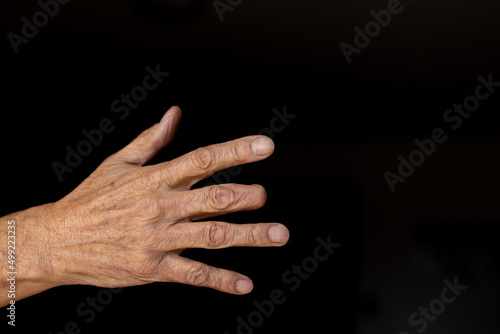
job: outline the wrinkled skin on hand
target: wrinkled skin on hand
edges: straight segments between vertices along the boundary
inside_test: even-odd
[[[47,243],[34,248],[43,254],[43,271],[48,277],[52,286],[74,284],[85,284],[103,287],[120,287],[138,285],[154,282],[175,282],[207,287],[234,294],[242,294],[250,292],[254,286],[248,277],[231,271],[214,267],[183,257],[180,252],[187,248],[202,248],[213,249],[237,246],[283,246],[290,237],[287,228],[278,223],[232,224],[218,220],[196,221],[238,211],[259,209],[266,203],[266,193],[263,186],[232,184],[217,185],[191,190],[194,184],[218,171],[229,167],[261,160],[273,153],[274,145],[269,138],[262,136],[251,136],[224,143],[201,148],[170,161],[154,165],[145,165],[157,152],[168,144],[173,137],[181,117],[181,109],[173,106],[160,122],[145,131],[126,147],[109,157],[81,184],[72,192],[62,199],[43,208],[44,222],[37,227],[42,236],[38,241]]]

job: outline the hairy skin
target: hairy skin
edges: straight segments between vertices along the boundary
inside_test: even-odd
[[[144,166],[156,153],[171,141],[181,117],[181,109],[173,106],[158,123],[145,131],[126,147],[108,158],[83,182],[72,192],[57,202],[35,207],[0,218],[0,234],[2,249],[0,256],[1,280],[0,306],[8,305],[7,264],[7,221],[16,220],[16,301],[52,288],[63,285],[81,284],[112,288],[139,285],[155,282],[175,282],[207,287],[234,294],[244,294],[252,291],[253,285],[249,278],[238,273],[210,266],[181,256],[182,249],[201,248],[213,249],[237,246],[282,246],[288,241],[289,231],[279,223],[233,224],[220,221],[195,221],[238,211],[259,209],[266,202],[266,192],[261,185],[225,184],[190,190],[195,183],[222,169],[267,158],[275,150],[272,141],[265,136],[251,136],[198,149],[173,160],[155,165]]]

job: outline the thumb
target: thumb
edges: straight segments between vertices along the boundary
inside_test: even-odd
[[[128,145],[114,155],[114,158],[122,162],[141,166],[148,162],[151,159],[164,147],[173,139],[182,115],[181,109],[176,106],[172,106],[163,117],[160,122],[156,124],[144,131]]]

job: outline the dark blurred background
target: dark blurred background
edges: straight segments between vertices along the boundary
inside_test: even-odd
[[[275,138],[276,152],[270,159],[245,167],[228,181],[263,184],[268,189],[268,204],[259,211],[234,214],[223,218],[235,222],[281,221],[292,231],[289,245],[279,249],[187,250],[184,255],[218,266],[238,271],[253,277],[256,289],[248,296],[232,296],[202,288],[162,283],[123,289],[89,324],[76,310],[81,303],[104,292],[94,287],[63,287],[17,302],[17,331],[23,333],[71,333],[64,326],[73,320],[81,333],[238,333],[238,317],[245,319],[257,309],[253,302],[267,300],[274,289],[282,290],[287,300],[256,328],[240,329],[240,333],[334,332],[339,333],[496,333],[499,268],[499,246],[495,236],[500,216],[499,201],[500,170],[498,117],[500,90],[494,93],[455,131],[442,119],[445,111],[474,93],[480,75],[500,82],[498,2],[493,0],[463,1],[401,1],[402,10],[348,64],[339,46],[342,41],[353,45],[356,26],[363,28],[373,18],[369,11],[387,9],[387,1],[234,1],[214,2],[227,8],[222,22],[211,0],[148,0],[70,1],[15,53],[7,35],[12,32],[21,36],[24,16],[30,21],[41,8],[36,0],[19,0],[0,3],[2,100],[0,117],[2,165],[0,215],[62,198],[87,177],[103,159],[123,146],[144,129],[157,122],[171,105],[180,105],[185,115],[173,143],[154,159],[153,163],[171,159],[198,147],[264,131]],[[449,137],[392,193],[383,175],[387,170],[397,174],[399,154],[407,158],[416,147],[413,140],[427,138],[439,126]],[[71,173],[66,173],[60,183],[51,165],[55,161],[64,162],[67,145],[74,148],[85,138],[81,131],[95,129],[103,118],[109,118],[116,127]],[[329,237],[342,245],[293,292],[281,275],[313,254],[318,239]],[[110,108],[113,101],[142,83],[148,65],[171,74],[123,119]],[[424,327],[408,322],[412,314],[440,299],[446,281],[457,281],[468,288]],[[296,116],[278,131],[268,130],[277,112]]]

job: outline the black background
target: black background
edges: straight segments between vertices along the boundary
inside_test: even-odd
[[[0,3],[2,100],[1,105],[2,214],[60,199],[87,177],[103,160],[157,121],[171,105],[180,105],[184,116],[176,138],[152,163],[168,160],[205,145],[254,134],[269,126],[275,108],[297,115],[282,131],[274,134],[276,153],[265,161],[246,166],[230,182],[263,184],[268,191],[268,202],[262,210],[229,215],[223,219],[234,222],[280,221],[290,227],[291,241],[281,249],[187,250],[184,255],[251,276],[256,286],[247,296],[232,296],[201,288],[165,283],[123,289],[89,324],[75,312],[78,305],[102,290],[95,287],[63,287],[17,302],[17,331],[23,333],[59,333],[70,320],[77,322],[82,333],[132,332],[151,333],[237,333],[237,317],[245,318],[256,309],[252,302],[266,300],[273,289],[283,289],[286,298],[254,333],[321,332],[358,333],[417,333],[418,327],[409,326],[408,317],[440,296],[446,279],[468,285],[468,289],[427,327],[425,333],[495,333],[499,250],[495,232],[499,219],[499,135],[497,117],[500,101],[498,90],[455,131],[442,120],[445,111],[474,93],[480,75],[500,82],[498,1],[436,1],[420,0],[402,2],[403,9],[348,65],[339,47],[340,42],[353,43],[355,25],[361,27],[371,20],[370,10],[386,9],[387,1],[243,1],[221,21],[210,1],[112,0],[104,2],[72,0],[15,55],[6,35],[10,32],[20,33],[23,16],[30,17],[40,9],[35,0]],[[66,144],[75,147],[83,138],[81,130],[96,128],[102,118],[111,118],[117,127],[60,183],[51,166],[53,161],[64,162]],[[413,140],[426,138],[440,126],[449,137],[404,183],[398,183],[393,193],[383,177],[385,171],[397,172],[399,155],[406,157],[416,148]],[[111,111],[110,103],[142,82],[147,66],[157,66],[171,75],[122,121]],[[293,292],[281,279],[283,273],[313,254],[318,238],[330,236],[342,246]]]

